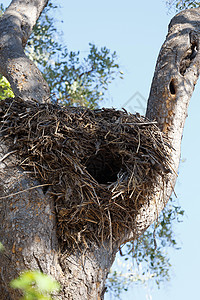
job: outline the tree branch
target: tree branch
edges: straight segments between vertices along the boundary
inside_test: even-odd
[[[164,183],[158,174],[156,184],[152,188],[152,195],[145,204],[138,212],[135,223],[135,231],[133,236],[141,235],[157,218],[159,214],[168,201],[174,188],[176,180],[180,157],[181,146],[181,142],[185,120],[187,116],[187,109],[199,75],[200,59],[200,55],[199,51],[200,47],[199,41],[200,33],[200,8],[183,11],[176,15],[170,22],[168,34],[159,54],[153,79],[147,107],[146,115],[151,121],[156,120],[161,130],[167,134],[174,150],[170,152],[171,160],[171,165],[174,172],[167,175]]]
[[[43,103],[49,96],[49,88],[41,73],[31,60],[28,59],[24,52],[24,48],[31,33],[33,27],[42,11],[49,1],[47,0],[36,1],[38,0],[27,1],[13,0],[0,20],[0,73],[7,78],[15,95],[25,100],[35,100]]]

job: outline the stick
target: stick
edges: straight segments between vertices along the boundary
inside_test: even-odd
[[[8,195],[3,197],[0,197],[0,199],[3,199],[11,197],[22,193],[27,191],[35,189],[40,187],[54,185],[52,184],[41,184],[43,185],[39,185],[26,189],[22,191],[21,191],[11,194]]]

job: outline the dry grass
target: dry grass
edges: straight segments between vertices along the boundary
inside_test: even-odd
[[[164,177],[170,171],[168,151],[170,147],[169,142],[157,127],[155,122],[151,122],[138,114],[129,114],[125,111],[118,111],[114,109],[107,109],[91,110],[84,108],[63,108],[50,104],[41,104],[25,103],[17,99],[8,99],[0,102],[1,134],[12,145],[11,150],[17,150],[18,163],[21,168],[45,184],[52,184],[51,192],[55,198],[55,207],[57,215],[58,235],[70,247],[80,242],[86,244],[87,237],[100,243],[107,239],[117,240],[126,229],[131,229],[134,225],[134,216],[136,211],[147,200],[157,173]]]

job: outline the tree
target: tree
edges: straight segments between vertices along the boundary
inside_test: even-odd
[[[190,10],[179,14],[171,21],[169,34],[161,50],[157,64],[148,103],[147,114],[150,120],[156,119],[161,130],[167,134],[176,151],[172,152],[171,164],[175,172],[166,175],[165,186],[165,194],[161,188],[161,176],[157,174],[157,185],[152,185],[152,193],[144,204],[138,209],[132,232],[126,232],[120,241],[113,244],[112,252],[109,244],[104,243],[104,247],[93,244],[87,249],[87,253],[84,257],[84,269],[81,264],[83,256],[78,249],[61,262],[58,255],[59,245],[55,228],[56,219],[53,213],[54,203],[50,193],[45,193],[40,187],[34,188],[37,183],[24,172],[19,172],[17,167],[10,170],[5,167],[16,158],[10,153],[6,144],[2,144],[2,167],[4,171],[1,178],[3,194],[2,205],[2,219],[1,239],[4,243],[6,235],[6,249],[11,249],[9,253],[1,263],[2,267],[2,294],[6,300],[16,295],[8,288],[8,283],[18,271],[28,268],[38,268],[44,272],[52,275],[60,281],[63,286],[62,298],[77,299],[93,298],[103,297],[104,282],[119,245],[130,238],[134,239],[142,234],[155,219],[168,201],[175,182],[180,153],[180,144],[188,103],[198,76],[198,29],[198,22],[194,25],[194,20],[198,20],[198,10]],[[32,27],[36,21],[47,1],[35,2],[31,3],[14,1],[7,10],[1,21],[1,34],[0,38],[1,52],[0,72],[7,78],[10,83],[15,95],[24,100],[44,101],[49,99],[49,90],[41,74],[33,64],[24,54],[23,48],[31,32]],[[177,34],[177,25],[182,27]],[[34,9],[35,14],[28,14]],[[39,214],[35,213],[39,206]],[[5,263],[8,269],[5,273]],[[19,194],[20,190],[27,191]],[[15,38],[9,39],[10,35]]]
[[[79,58],[79,53],[73,52],[69,53],[66,47],[59,42],[60,33],[54,27],[55,21],[51,16],[51,11],[55,11],[56,7],[50,1],[46,6],[36,24],[25,48],[25,52],[28,56],[39,68],[42,72],[50,88],[52,95],[51,100],[58,102],[62,105],[81,105],[88,106],[92,108],[98,105],[98,103],[105,94],[102,90],[106,90],[108,85],[117,75],[118,64],[116,63],[115,53],[111,54],[109,50],[104,47],[99,50],[94,45],[90,45],[90,51],[88,57],[81,60]],[[163,245],[166,247],[177,247],[176,241],[173,232],[173,222],[184,212],[173,202],[165,208],[155,226],[153,224],[141,237],[134,241],[127,244],[123,249],[123,256],[127,264],[127,260],[142,265],[142,274],[137,274],[134,278],[130,272],[126,272],[126,276],[112,269],[110,272],[106,285],[107,289],[111,291],[117,297],[124,288],[128,288],[131,283],[136,280],[139,281],[151,278],[156,282],[158,286],[162,282],[170,279],[169,272],[171,266],[167,255],[163,250]],[[4,99],[10,96],[14,97],[9,84],[5,77],[1,78],[1,92],[0,99]],[[159,236],[159,241],[157,240],[158,247],[153,247],[155,240],[155,231],[154,227],[156,228],[156,240]],[[149,263],[147,264],[147,256]],[[4,11],[2,6],[2,12]]]

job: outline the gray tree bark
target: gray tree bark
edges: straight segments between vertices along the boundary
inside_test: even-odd
[[[0,154],[0,188],[1,192],[0,201],[1,208],[0,215],[0,241],[4,244],[6,251],[0,255],[0,291],[1,299],[18,299],[18,292],[10,289],[9,282],[25,269],[38,269],[45,273],[49,274],[61,282],[62,288],[59,299],[103,299],[106,278],[113,261],[119,245],[118,243],[111,249],[106,242],[100,247],[88,241],[89,248],[85,249],[84,253],[77,250],[67,257],[59,255],[59,242],[56,235],[56,221],[53,200],[49,192],[44,193],[40,184],[16,167],[14,153],[9,153],[8,145],[1,139]],[[199,74],[199,36],[200,28],[199,15],[200,9],[193,9],[182,12],[173,18],[169,26],[169,32],[159,54],[147,107],[147,117],[158,122],[160,129],[168,135],[175,150],[171,152],[171,165],[175,172],[167,176],[164,183],[158,175],[157,185],[152,187],[152,195],[137,213],[133,232],[127,232],[120,242],[126,241],[130,238],[134,239],[141,235],[156,218],[167,202],[171,194],[175,184],[180,155],[180,148],[183,128],[187,112],[187,107]],[[48,87],[41,74],[31,61],[26,57],[23,50],[32,28],[44,7],[48,1],[26,0],[13,0],[0,22],[0,73],[8,79],[15,94],[24,100],[45,101],[49,95]]]
[[[44,103],[49,97],[49,88],[41,73],[31,60],[30,61],[24,52],[24,48],[29,37],[32,31],[32,29],[42,11],[48,2],[48,0],[40,0],[42,1],[35,0],[27,1],[13,0],[1,19],[0,24],[0,73],[7,78],[15,95],[25,100],[43,101]]]

